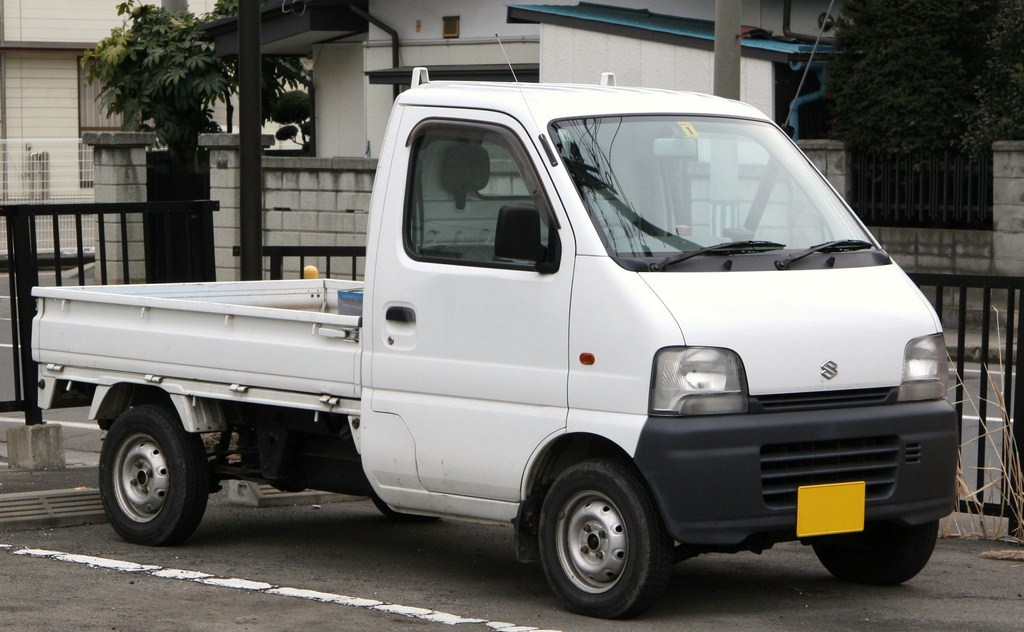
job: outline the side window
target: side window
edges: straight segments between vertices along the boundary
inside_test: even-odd
[[[557,252],[557,233],[550,226],[550,213],[531,166],[511,133],[501,128],[428,122],[413,132],[409,185],[407,189],[404,234],[407,252],[415,259],[443,263],[519,269],[539,269],[556,258]]]

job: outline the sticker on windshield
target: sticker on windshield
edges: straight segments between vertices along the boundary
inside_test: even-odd
[[[699,137],[699,134],[695,127],[689,122],[682,121],[678,123],[679,127],[687,137],[695,138]]]

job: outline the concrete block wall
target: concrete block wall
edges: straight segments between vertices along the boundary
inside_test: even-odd
[[[94,147],[94,202],[123,203],[147,201],[147,164],[146,149],[156,142],[156,134],[140,132],[85,132],[82,138],[83,142]],[[128,215],[124,236],[119,216],[104,216],[104,229],[107,240],[107,283],[145,282],[144,236],[142,214]],[[121,239],[127,239],[129,278],[124,278]],[[101,270],[97,265],[95,275],[99,282]]]
[[[993,274],[1007,276],[1024,276],[1024,141],[1001,141],[993,144],[993,209],[994,229],[992,234],[993,242]]]
[[[357,158],[266,157],[262,158],[263,172],[263,245],[298,246],[365,246],[368,212],[376,161]],[[238,136],[224,134],[202,135],[200,143],[211,149],[211,198],[220,202],[220,211],[214,214],[215,255],[218,281],[239,280],[239,262],[233,248],[239,245],[238,158]],[[299,277],[300,267],[297,259],[285,260],[285,277]],[[309,259],[303,263],[315,265],[326,273],[326,261]],[[265,261],[264,276],[269,275],[269,261]],[[335,261],[333,265],[347,268],[348,263]],[[265,144],[273,140],[268,135]]]
[[[239,162],[239,136],[235,134],[200,134],[199,145],[209,149],[210,177],[210,199],[221,202],[219,210],[213,214],[215,268],[217,281],[240,281],[240,261],[234,250],[240,245]],[[262,135],[261,144],[265,147],[272,145],[274,140],[272,135]]]
[[[1014,276],[1024,276],[1024,142],[1004,141],[993,144],[993,230],[966,230],[869,227],[889,254],[908,272],[920,272]],[[797,144],[842,195],[846,195],[851,184],[848,155],[843,144],[832,140],[805,140]]]
[[[270,246],[365,246],[369,205],[377,161],[373,159],[351,158],[321,158],[267,157],[263,159],[264,175],[264,244]],[[298,260],[285,260],[285,276],[298,276],[300,269]],[[306,259],[305,264],[317,265],[323,274],[326,269],[326,262],[318,259]],[[334,261],[334,267],[343,266],[347,270],[348,262]]]

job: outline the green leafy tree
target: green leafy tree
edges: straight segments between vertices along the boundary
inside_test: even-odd
[[[992,142],[999,140],[1024,140],[1024,0],[1004,0],[1000,4],[992,34],[985,49],[987,61],[977,94],[979,105],[968,125],[969,133],[964,145],[967,150],[974,152],[986,152],[990,150]]]
[[[215,103],[222,100],[231,112],[231,95],[237,92],[237,57],[216,58],[212,42],[204,38],[200,26],[213,20],[237,14],[237,0],[220,0],[211,14],[201,19],[189,13],[173,12],[135,0],[127,0],[118,5],[118,15],[124,18],[124,23],[84,55],[83,63],[88,69],[88,81],[100,83],[99,102],[108,115],[123,114],[127,129],[155,132],[170,154],[173,169],[191,172],[198,169],[197,149],[199,133],[219,130],[212,117]],[[310,80],[299,58],[264,57],[262,70],[263,120],[268,120],[274,101],[288,90]]]
[[[836,28],[836,39],[840,54],[830,63],[827,93],[833,105],[833,134],[854,149],[893,152],[940,151],[958,146],[963,135],[964,122],[975,105],[974,81],[983,62],[979,54],[991,23],[993,0],[846,0]]]
[[[99,101],[109,115],[123,114],[126,128],[153,132],[168,149],[174,166],[187,171],[195,171],[198,134],[215,130],[211,106],[218,100],[225,100],[231,85],[223,64],[214,56],[212,43],[202,38],[199,28],[201,22],[192,14],[171,12],[156,6],[129,0],[118,5],[118,16],[125,16],[125,22],[83,56],[83,63],[88,67],[88,81],[102,84]]]
[[[261,71],[262,120],[264,123],[271,119],[277,101],[286,93],[300,86],[309,87],[312,82],[310,75],[299,56],[267,56],[262,56]],[[236,17],[238,13],[238,0],[218,0],[213,11],[208,17],[209,21],[227,17]],[[236,95],[238,91],[238,55],[224,57],[223,61],[229,81],[229,92]],[[226,101],[228,108],[228,125],[231,127],[233,108],[229,97]]]

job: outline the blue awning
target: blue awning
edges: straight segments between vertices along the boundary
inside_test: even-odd
[[[507,22],[549,24],[683,46],[705,50],[714,50],[714,21],[652,13],[646,9],[633,9],[583,2],[573,5],[508,5]],[[775,37],[760,28],[743,27],[742,55],[779,62],[806,61],[815,47],[811,44]],[[818,57],[835,54],[836,50],[830,43],[820,43],[814,55]]]

